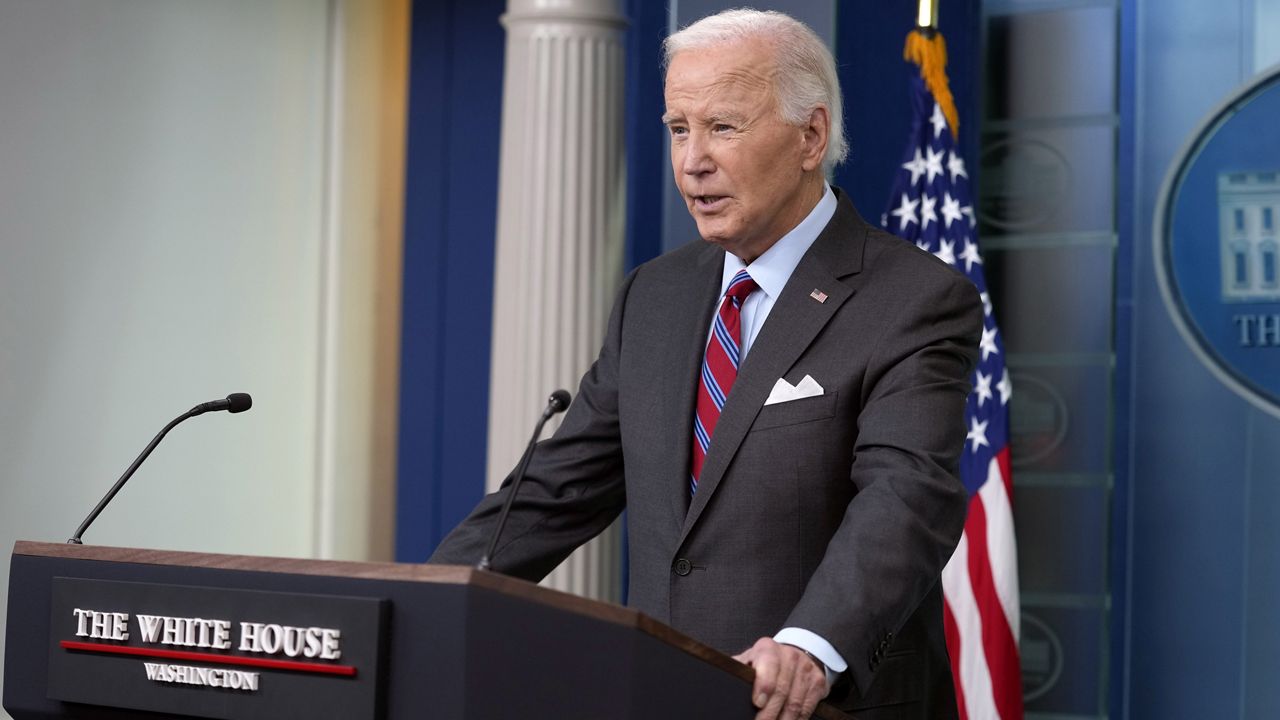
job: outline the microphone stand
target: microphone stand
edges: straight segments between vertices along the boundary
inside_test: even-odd
[[[483,556],[476,566],[477,570],[491,570],[491,557],[495,551],[501,533],[504,527],[519,486],[523,479],[538,439],[546,422],[554,415],[568,407],[570,399],[569,393],[564,390],[556,390],[550,397],[547,405],[537,423],[532,436],[518,464],[510,487],[488,547]]]
[[[232,412],[242,412],[252,404],[247,394],[236,393],[224,400],[213,401],[199,405],[184,413],[167,424],[152,440],[84,520],[71,538],[67,540],[67,544],[82,544],[81,536],[126,483],[171,429],[185,420],[209,411],[228,410]]]

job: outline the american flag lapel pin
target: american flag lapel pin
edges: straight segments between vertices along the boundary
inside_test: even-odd
[[[824,303],[827,299],[828,295],[816,288],[811,292],[810,297],[820,303]]]

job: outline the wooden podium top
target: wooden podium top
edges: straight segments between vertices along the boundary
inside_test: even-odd
[[[336,577],[344,577],[375,580],[471,585],[635,628],[682,647],[694,654],[749,680],[755,675],[748,667],[637,611],[617,605],[594,600],[537,585],[524,580],[467,566],[382,562],[338,561],[124,548],[101,546],[17,541],[13,554],[85,560]]]
[[[543,587],[524,580],[466,566],[381,562],[362,562],[268,557],[24,541],[19,541],[14,546],[13,555],[92,561],[330,577],[415,583],[469,585],[614,624],[636,629],[748,683],[754,680],[754,669],[635,610]],[[820,703],[813,717],[836,720],[849,717],[826,703]]]

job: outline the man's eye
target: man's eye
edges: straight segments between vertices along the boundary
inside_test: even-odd
[[[668,126],[672,136],[680,137],[688,133],[687,128],[680,126],[674,126]]]
[[[713,126],[714,132],[719,133],[724,133],[731,132],[734,128],[730,125],[722,123],[718,123]]]

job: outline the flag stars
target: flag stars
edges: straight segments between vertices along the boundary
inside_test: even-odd
[[[989,293],[985,292],[981,292],[980,297],[984,310],[984,315],[988,317],[992,315],[993,308]]]
[[[971,272],[973,264],[982,264],[977,245],[967,238],[964,240],[964,248],[959,257],[965,261],[965,272]],[[984,309],[986,304],[984,301]]]
[[[970,228],[976,227],[976,219],[973,207],[972,205],[967,205],[960,208],[961,213],[968,219]]]
[[[892,211],[892,215],[898,218],[900,231],[905,230],[908,225],[912,223],[918,223],[916,212],[916,208],[920,200],[912,200],[906,192],[902,195],[900,207]]]
[[[933,109],[933,112],[930,118],[930,122],[933,126],[934,136],[935,139],[939,137],[943,129],[947,126],[947,121],[939,105],[935,101]]]
[[[986,432],[989,421],[979,421],[976,417],[971,419],[969,432],[967,433],[966,440],[972,442],[972,451],[976,452],[980,447],[985,446],[990,447],[990,444],[986,436]]]
[[[939,250],[933,254],[949,265],[955,266],[956,260],[954,253],[954,248],[955,242],[944,239],[940,239],[939,246]]]
[[[979,409],[984,406],[985,401],[993,399],[992,386],[993,377],[988,374],[984,374],[979,371],[975,373],[975,386],[973,392],[976,396]]]
[[[936,177],[944,172],[942,165],[942,160],[945,153],[941,150],[935,153],[932,147],[926,149],[927,157],[925,161],[926,179],[926,183],[932,183]]]
[[[991,354],[999,354],[999,350],[996,345],[997,328],[993,327],[984,327],[980,342],[981,357],[982,361],[986,361]]]
[[[950,173],[952,183],[955,183],[957,177],[968,177],[963,160],[957,153],[951,151],[948,158],[947,167]]]
[[[922,238],[915,241],[916,246],[920,249],[927,252],[929,251],[930,244],[928,240]]]
[[[1004,370],[1002,378],[996,387],[1000,395],[1000,400],[1002,405],[1007,405],[1012,395],[1012,387],[1007,366]]]
[[[917,147],[914,152],[914,156],[912,160],[902,165],[902,167],[911,173],[911,185],[914,186],[918,181],[920,176],[925,173],[927,166],[919,148]]]
[[[947,191],[944,195],[943,205],[941,211],[946,227],[949,229],[953,221],[959,220],[962,216],[959,201],[951,196]]]
[[[924,194],[921,199],[921,207],[920,211],[921,223],[921,229],[922,231],[928,228],[930,222],[936,223],[938,219],[935,209],[937,198]]]

